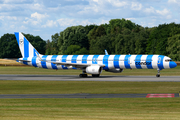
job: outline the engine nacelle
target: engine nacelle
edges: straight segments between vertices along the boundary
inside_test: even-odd
[[[94,74],[100,74],[102,72],[102,68],[98,65],[93,65],[86,67],[85,71],[87,72],[85,73]]]
[[[116,73],[120,73],[124,70],[123,69],[119,69],[115,68],[117,69],[112,69],[106,70],[104,71]]]

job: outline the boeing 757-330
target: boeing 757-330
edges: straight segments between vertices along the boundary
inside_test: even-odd
[[[156,77],[160,77],[160,70],[164,69],[175,68],[177,65],[172,59],[166,56],[162,55],[109,55],[106,50],[104,55],[43,55],[38,52],[24,36],[21,32],[15,32],[15,34],[22,56],[22,58],[18,58],[17,61],[18,62],[28,65],[41,68],[50,69],[78,69],[82,70],[82,74],[78,75],[81,77],[87,77],[87,74],[92,74],[92,77],[99,77],[103,69],[104,71],[110,72],[119,73],[123,71],[123,69],[157,69],[158,73],[157,73]]]

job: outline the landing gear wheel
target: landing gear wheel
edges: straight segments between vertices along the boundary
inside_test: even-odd
[[[160,69],[156,69],[158,70],[158,75],[157,73],[156,77],[160,77]]]
[[[97,74],[92,74],[92,77],[99,77],[101,75]]]
[[[156,77],[160,77],[159,73],[158,75],[157,73]]]
[[[87,77],[87,74],[80,74],[79,77],[82,78]]]

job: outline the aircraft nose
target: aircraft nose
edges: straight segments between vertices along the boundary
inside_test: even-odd
[[[178,65],[173,61],[171,61],[170,64],[170,68],[174,68]]]

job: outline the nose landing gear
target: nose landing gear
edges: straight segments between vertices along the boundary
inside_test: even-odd
[[[160,77],[160,69],[156,69],[158,70],[157,76],[156,74],[156,77]]]

